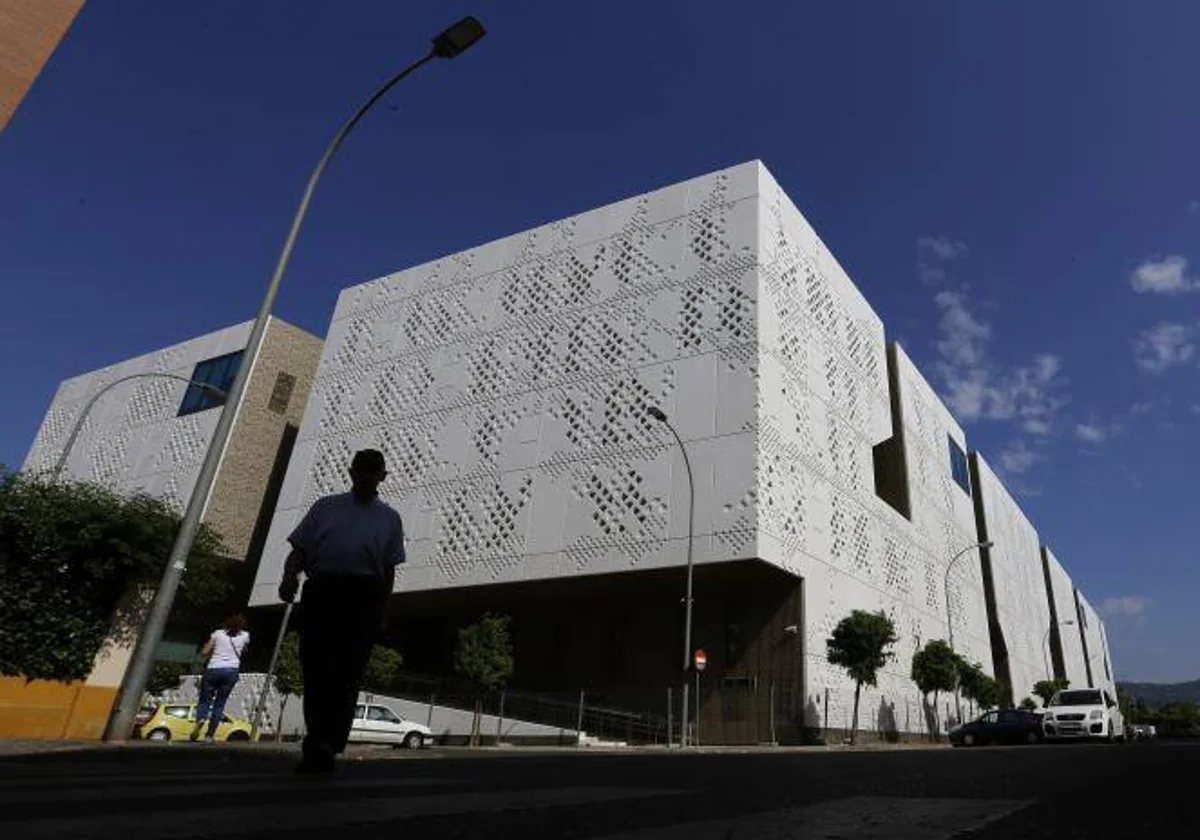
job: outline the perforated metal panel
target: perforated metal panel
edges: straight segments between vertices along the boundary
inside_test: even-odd
[[[990,552],[997,613],[1007,647],[1014,702],[1019,703],[1024,697],[1031,696],[1034,683],[1053,675],[1047,664],[1048,653],[1043,643],[1050,623],[1048,599],[1042,568],[1038,533],[982,457],[974,453],[981,485],[975,488],[982,498],[988,536],[995,544]]]
[[[1060,623],[1059,631],[1066,677],[1073,686],[1082,687],[1088,685],[1079,625],[1075,607],[1073,583],[1066,571],[1049,548],[1043,548],[1049,567],[1052,594],[1057,619]],[[1062,625],[1067,620],[1071,621],[1072,625]]]
[[[216,410],[176,417],[187,384],[174,378],[134,378],[114,387],[94,404],[72,449],[64,471],[66,477],[99,482],[120,492],[143,491],[165,499],[180,511],[186,505],[220,413]],[[249,337],[249,321],[64,381],[60,386],[22,467],[25,471],[46,472],[53,468],[79,415],[90,399],[107,385],[124,377],[145,372],[168,373],[188,379],[198,362],[242,348]]]
[[[271,601],[290,530],[315,498],[347,489],[346,468],[353,451],[368,445],[383,450],[391,473],[380,493],[400,508],[408,528],[408,563],[399,574],[398,587],[413,590],[682,564],[686,550],[688,490],[681,457],[669,430],[646,414],[651,405],[664,408],[688,446],[696,476],[696,560],[703,563],[755,555],[754,471],[757,272],[755,259],[758,165],[747,164],[560,221],[347,290],[340,297],[256,585],[255,600]]]

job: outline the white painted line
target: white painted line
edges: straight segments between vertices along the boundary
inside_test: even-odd
[[[153,800],[147,801],[146,810],[113,814],[0,822],[0,835],[24,840],[86,838],[185,838],[286,831],[392,821],[419,817],[501,811],[518,808],[565,806],[672,795],[678,791],[626,788],[580,787],[572,788],[434,795],[393,799],[274,803],[235,805],[209,800],[193,811],[153,811]]]
[[[732,838],[754,838],[760,840],[945,840],[966,835],[1028,806],[1033,800],[924,799],[891,797],[855,797],[822,802],[815,805],[757,813],[731,819],[681,823],[669,826],[608,836],[602,840],[728,840]]]

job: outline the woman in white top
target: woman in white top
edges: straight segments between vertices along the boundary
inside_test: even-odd
[[[242,655],[250,642],[244,615],[236,614],[226,619],[223,627],[214,631],[201,650],[201,655],[207,658],[206,667],[201,679],[195,726],[189,737],[193,741],[197,740],[207,719],[208,723],[206,741],[213,742],[217,728],[222,720],[227,699],[238,680]]]

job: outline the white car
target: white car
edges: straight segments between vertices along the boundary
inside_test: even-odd
[[[433,742],[432,732],[427,726],[403,719],[387,706],[374,703],[361,703],[356,706],[354,718],[348,740],[353,743],[368,743],[397,745],[409,749],[418,749]]]
[[[1123,716],[1117,704],[1104,689],[1067,689],[1054,694],[1043,715],[1043,732],[1047,740],[1096,739],[1126,741],[1126,732]]]

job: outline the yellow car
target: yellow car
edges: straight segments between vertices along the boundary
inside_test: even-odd
[[[139,718],[137,731],[143,739],[161,741],[180,740],[187,741],[195,723],[196,703],[162,703],[152,710],[147,708]],[[250,723],[224,714],[216,730],[215,739],[221,741],[240,742],[249,741],[252,729]],[[200,736],[207,735],[207,723]]]

